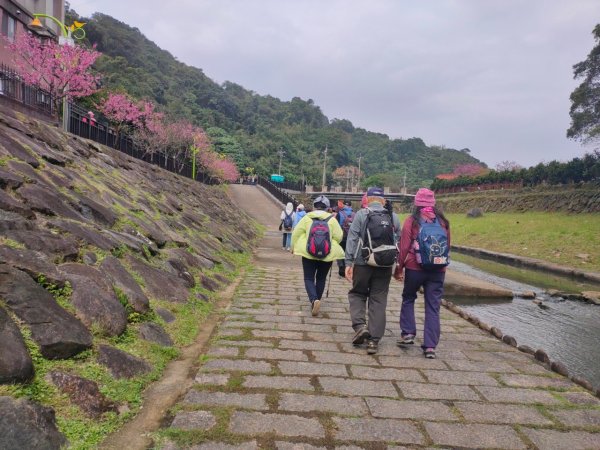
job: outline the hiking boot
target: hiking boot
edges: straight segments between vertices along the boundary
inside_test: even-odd
[[[363,344],[365,340],[369,338],[369,333],[367,327],[363,325],[356,332],[352,340],[352,344],[356,346]]]
[[[409,334],[408,334],[400,337],[397,341],[397,345],[407,345],[414,344],[415,335]]]
[[[339,276],[343,278],[345,278],[345,268],[341,267],[340,267],[338,271]]]
[[[378,344],[376,341],[372,340],[368,340],[367,343],[367,354],[376,354],[378,350]]]
[[[318,300],[314,300],[312,303],[311,313],[313,317],[317,315],[319,311],[320,307],[321,301],[317,299]]]
[[[425,358],[430,359],[435,359],[436,357],[435,349],[433,348],[427,348],[425,349],[424,350],[424,354]]]

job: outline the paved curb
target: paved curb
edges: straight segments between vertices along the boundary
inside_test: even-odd
[[[494,252],[489,250],[464,246],[452,245],[451,248],[457,252],[486,259],[490,259],[519,266],[540,270],[574,278],[591,281],[596,283],[600,283],[600,273],[589,272],[574,268],[561,266],[533,258],[523,257],[506,253]]]

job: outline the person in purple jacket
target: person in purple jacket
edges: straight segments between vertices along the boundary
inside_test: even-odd
[[[397,264],[394,274],[394,278],[399,281],[404,281],[400,319],[401,337],[397,340],[398,345],[413,344],[417,332],[416,325],[414,307],[418,289],[423,285],[425,304],[425,317],[423,341],[422,347],[425,357],[431,359],[435,358],[435,350],[439,342],[440,334],[440,307],[443,294],[445,274],[445,267],[428,270],[424,270],[418,260],[415,244],[421,223],[437,221],[447,232],[447,246],[450,247],[450,225],[448,220],[440,210],[436,208],[434,192],[425,188],[420,188],[416,194],[412,214],[404,222],[399,243]]]

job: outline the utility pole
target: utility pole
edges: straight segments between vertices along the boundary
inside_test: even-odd
[[[360,186],[361,170],[361,161],[363,158],[362,154],[360,154],[358,160],[358,177],[357,190],[360,190]]]
[[[281,174],[282,158],[285,153],[285,152],[281,147],[280,149],[277,153],[279,156],[279,166],[278,175],[282,175]]]
[[[323,172],[322,179],[322,191],[325,192],[326,190],[326,165],[328,149],[327,144],[326,147],[324,151]]]
[[[302,152],[301,157],[301,178],[302,182],[301,187],[301,192],[304,192],[305,188],[304,167],[303,161],[304,157],[304,155]]]

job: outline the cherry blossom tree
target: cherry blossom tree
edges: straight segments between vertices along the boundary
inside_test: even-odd
[[[489,170],[481,165],[475,164],[463,164],[455,167],[452,173],[455,175],[460,176],[473,177],[486,174]]]
[[[52,97],[56,111],[60,110],[59,106],[62,101],[90,95],[97,91],[99,76],[90,71],[92,66],[100,54],[94,47],[90,49],[80,45],[60,45],[52,39],[41,40],[29,33],[19,33],[7,47],[15,54],[14,63],[22,78],[25,82],[47,91]]]
[[[114,128],[116,136],[115,143],[115,148],[119,148],[121,135],[126,131],[132,132],[137,129],[143,128],[148,126],[155,127],[157,131],[161,128],[158,121],[161,116],[154,112],[154,104],[150,102],[133,100],[128,94],[110,92],[107,97],[96,106],[101,113],[107,118]]]
[[[496,171],[500,172],[515,171],[521,170],[523,167],[516,162],[514,161],[504,160],[506,161],[502,161],[495,166]]]

